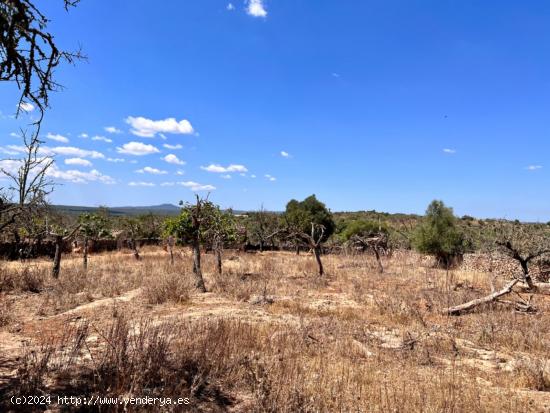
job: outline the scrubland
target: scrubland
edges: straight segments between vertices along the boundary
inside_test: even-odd
[[[282,252],[248,253],[224,251],[224,274],[217,275],[214,255],[203,255],[203,269],[208,293],[194,292],[191,281],[192,258],[189,250],[178,249],[174,265],[160,247],[141,250],[142,260],[136,262],[131,253],[121,252],[92,255],[86,272],[78,255],[64,257],[60,279],[50,278],[50,261],[2,262],[0,271],[0,411],[18,410],[8,400],[14,394],[189,397],[190,405],[163,408],[167,411],[233,412],[550,412],[550,296],[533,295],[534,313],[517,313],[511,305],[492,303],[458,317],[442,315],[441,309],[490,293],[490,273],[462,268],[447,271],[435,268],[429,260],[409,251],[382,258],[386,272],[378,274],[376,262],[370,255],[324,255],[325,277],[318,277],[312,255]],[[122,406],[88,406],[82,411],[124,411]],[[160,411],[158,406],[126,407],[127,411]],[[497,280],[497,288],[508,281],[503,277]],[[49,410],[60,411],[59,406],[51,405]]]

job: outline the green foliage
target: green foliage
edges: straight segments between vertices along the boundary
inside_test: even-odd
[[[467,247],[463,233],[457,228],[456,219],[451,208],[445,206],[445,204],[441,201],[434,200],[427,208],[424,222],[419,226],[415,232],[413,241],[416,249],[420,252],[436,256],[441,263],[448,265],[451,263],[452,259],[461,255],[466,251]]]
[[[389,231],[387,224],[383,223],[383,225],[373,221],[362,220],[360,219],[347,222],[344,228],[341,230],[340,235],[341,239],[346,241],[350,239],[355,236],[364,237],[368,237],[377,235],[383,233],[388,235]]]
[[[335,231],[336,226],[331,213],[322,202],[318,201],[315,195],[311,195],[302,201],[292,200],[288,202],[285,213],[283,218],[288,228],[292,232],[306,234],[310,234],[312,229],[312,224],[325,227],[322,242],[326,241]],[[320,236],[320,228],[317,227],[315,237]]]
[[[80,228],[80,233],[83,235],[93,239],[109,237],[111,236],[109,229],[110,223],[108,218],[106,215],[99,213],[84,213],[79,216],[78,221]]]
[[[196,237],[202,242],[209,240],[214,234],[226,236],[230,232],[231,222],[228,217],[221,212],[218,206],[207,200],[199,200],[197,205],[188,203],[184,205],[179,215],[171,218],[167,218],[164,222],[164,230],[163,232],[165,236],[171,235],[176,237],[180,241],[184,243],[191,243]]]
[[[221,211],[218,206],[214,206],[210,211],[211,216],[209,217],[207,229],[205,228],[203,236],[209,240],[213,244],[222,244],[229,242],[234,242],[237,238],[237,232],[236,221],[232,212],[233,211]]]

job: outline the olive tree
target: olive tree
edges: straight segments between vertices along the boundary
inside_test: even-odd
[[[522,271],[522,278],[530,290],[535,290],[536,286],[531,275],[530,264],[535,261],[550,257],[550,226],[542,224],[524,224],[517,222],[497,221],[493,223],[494,229],[495,244],[500,251],[517,261]]]
[[[419,252],[435,256],[439,264],[443,265],[447,268],[455,262],[457,258],[460,258],[467,249],[467,245],[464,235],[457,226],[455,217],[452,208],[446,206],[442,201],[435,200],[430,203],[427,209],[423,222],[419,225],[414,234],[413,241],[416,248]]]
[[[292,200],[288,202],[283,218],[285,226],[285,231],[290,239],[309,248],[313,251],[318,267],[320,277],[325,273],[321,259],[321,247],[329,238],[334,232],[336,226],[331,213],[322,202],[318,201],[315,195],[311,195],[302,201]]]

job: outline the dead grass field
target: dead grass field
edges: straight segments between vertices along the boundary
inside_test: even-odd
[[[439,310],[487,294],[490,290],[489,274],[459,270],[446,272],[424,265],[419,255],[400,251],[384,261],[386,272],[378,275],[373,257],[333,255],[323,257],[327,275],[320,280],[312,256],[280,252],[251,254],[224,252],[224,275],[216,275],[214,257],[205,254],[203,265],[208,294],[194,293],[190,283],[191,256],[187,250],[180,250],[172,267],[164,250],[144,248],[141,261],[135,261],[130,253],[91,255],[88,272],[82,270],[81,256],[64,257],[60,280],[49,278],[50,262],[0,263],[0,412],[15,408],[7,402],[11,394],[176,396],[190,398],[191,404],[165,411],[244,412],[550,412],[550,296],[534,296],[537,314],[519,314],[506,305],[492,304],[457,318],[440,315]],[[123,411],[121,407],[103,407],[101,411]]]

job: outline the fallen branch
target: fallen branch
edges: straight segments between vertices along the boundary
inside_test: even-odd
[[[489,295],[484,297],[473,300],[457,306],[446,308],[448,309],[443,310],[443,314],[450,315],[459,315],[464,312],[468,311],[476,307],[496,300],[500,297],[510,293],[515,285],[521,280],[515,279],[507,284],[504,288]]]
[[[539,294],[546,295],[550,295],[550,283],[535,283],[534,282],[532,290],[528,285],[523,285],[519,286],[519,290],[522,292]]]

